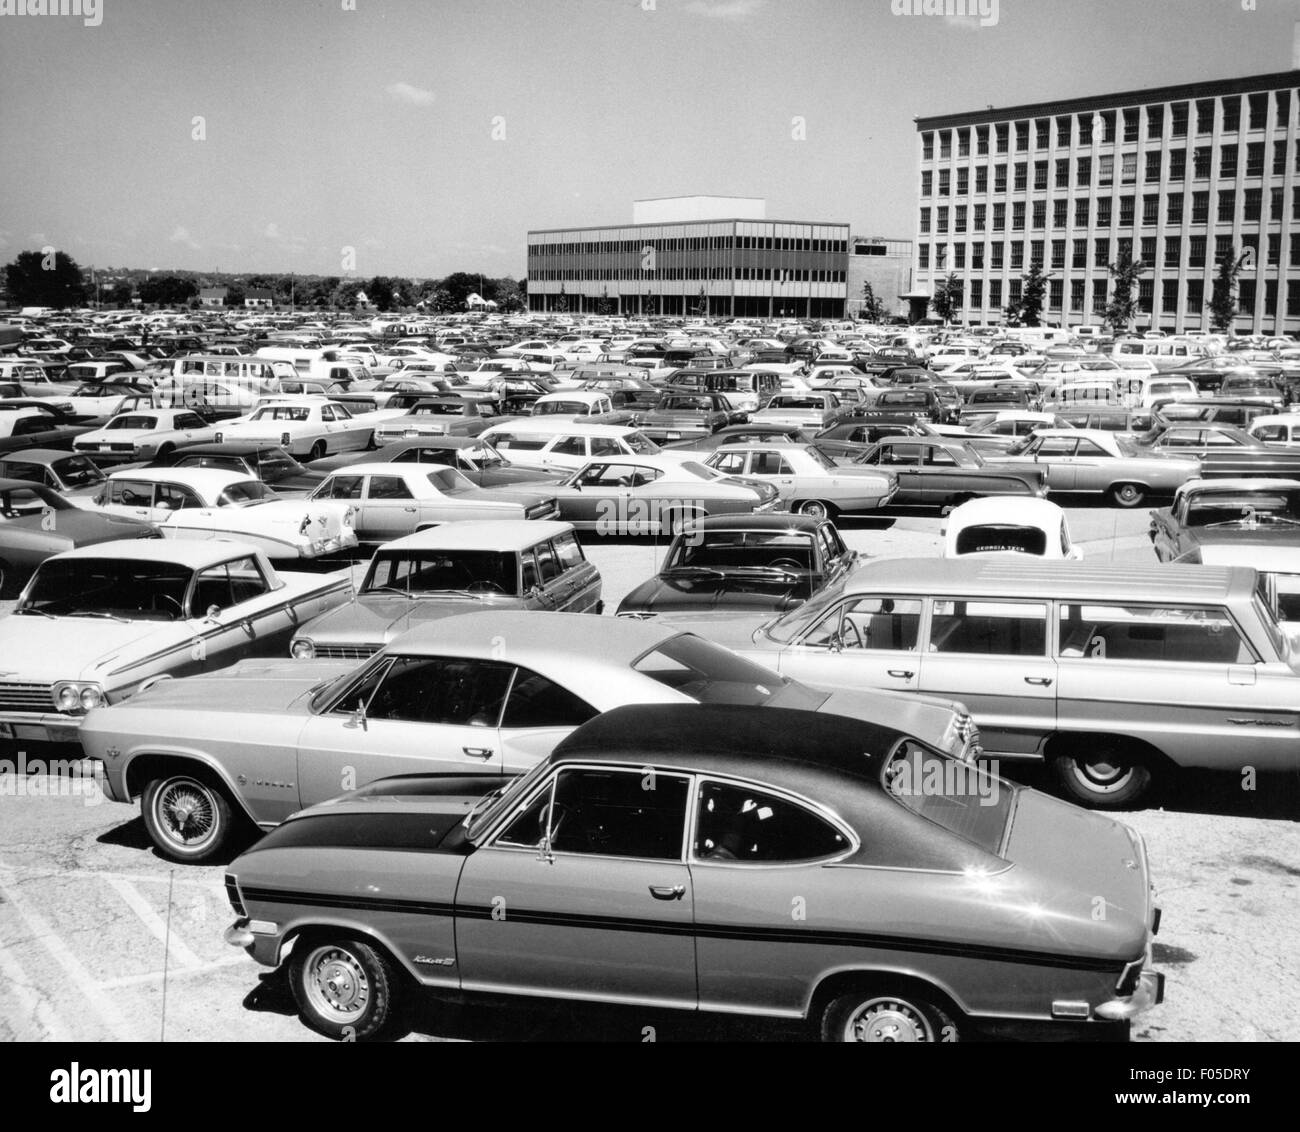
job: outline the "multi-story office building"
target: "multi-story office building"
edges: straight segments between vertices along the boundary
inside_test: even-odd
[[[1002,322],[1004,307],[1020,301],[1023,275],[1035,261],[1049,277],[1043,321],[1061,325],[1099,324],[1112,287],[1108,269],[1125,249],[1148,266],[1137,285],[1138,313],[1133,327],[1179,331],[1209,328],[1208,304],[1220,259],[1234,253],[1249,257],[1238,282],[1237,333],[1300,332],[1300,146],[1296,145],[1300,70],[1286,72],[916,119],[920,153],[915,288],[932,294],[935,283],[954,273],[965,285],[961,320],[972,324]]]
[[[528,236],[528,295],[530,310],[598,313],[727,316],[745,317],[840,318],[845,312],[849,228],[847,224],[766,220],[763,202],[749,198],[686,197],[636,203],[632,225],[529,231]],[[653,217],[655,222],[637,223],[643,217]]]

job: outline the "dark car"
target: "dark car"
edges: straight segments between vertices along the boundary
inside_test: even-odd
[[[890,503],[895,506],[933,506],[947,508],[971,498],[994,495],[1017,495],[1045,497],[1047,493],[1047,474],[1042,468],[990,464],[976,451],[961,442],[923,436],[885,438],[854,459],[852,465],[879,466],[897,475],[898,489]]]
[[[831,521],[796,515],[764,515],[760,516],[714,516],[692,524],[674,539],[658,575],[637,587],[624,598],[617,611],[620,616],[648,617],[663,613],[681,614],[704,610],[712,617],[728,612],[783,611],[803,602],[852,569],[859,555],[848,549]]]
[[[54,449],[30,448],[4,453],[0,458],[0,478],[35,482],[62,494],[91,492],[106,480],[106,474],[87,455]]]
[[[709,435],[689,440],[670,443],[662,446],[668,451],[686,450],[709,453],[724,445],[774,441],[806,442],[808,438],[800,429],[792,426],[749,422],[743,424],[729,425]]]
[[[709,435],[734,422],[733,413],[727,400],[723,395],[709,392],[681,391],[671,386],[664,390],[656,405],[640,415],[639,427],[642,433],[654,441],[673,441]]]
[[[0,597],[12,597],[46,558],[77,548],[121,539],[161,537],[156,528],[149,523],[96,511],[79,509],[51,488],[28,481],[0,478]]]
[[[1031,384],[1012,382],[1002,383],[991,386],[983,386],[970,391],[959,413],[959,421],[964,424],[985,416],[991,416],[999,412],[1015,410],[1027,412],[1036,409],[1036,401],[1031,392],[1035,387]]]
[[[286,450],[278,446],[239,442],[227,442],[219,444],[199,444],[180,447],[147,463],[145,467],[180,467],[215,468],[245,473],[282,492],[311,491],[323,481],[327,473],[314,467],[310,469],[301,464]]]
[[[48,400],[36,399],[0,401],[0,453],[34,447],[71,449],[75,438],[91,430],[90,426],[81,422],[80,418],[54,408]]]
[[[567,473],[560,475],[512,464],[491,443],[475,437],[429,436],[402,440],[385,446],[375,451],[341,455],[314,462],[311,469],[328,472],[357,463],[423,463],[440,466],[454,467],[480,488],[505,487],[520,484],[559,483],[570,477]]]
[[[1135,440],[1134,445],[1140,454],[1199,458],[1202,466],[1201,478],[1226,478],[1249,476],[1300,478],[1300,451],[1277,448],[1266,444],[1240,428],[1209,422],[1197,422],[1192,424],[1177,424],[1156,428]]]
[[[1152,404],[1152,413],[1164,424],[1185,423],[1193,421],[1209,421],[1246,428],[1258,417],[1272,414],[1275,406],[1268,401],[1218,397],[1208,398],[1203,397],[1192,400],[1180,400],[1158,401]]]
[[[843,457],[852,458],[864,452],[878,441],[887,437],[914,436],[922,435],[924,427],[913,415],[892,415],[883,412],[879,415],[864,416],[858,415],[841,421],[817,434],[814,439],[814,445],[833,461]]]
[[[894,418],[903,417],[918,421],[943,422],[951,415],[941,402],[937,393],[925,386],[915,385],[896,388],[888,388],[881,391],[867,405],[854,408],[854,416],[861,418],[883,417]]]

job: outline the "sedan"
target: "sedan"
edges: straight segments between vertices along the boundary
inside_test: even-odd
[[[826,392],[814,392],[805,394],[791,394],[785,393],[774,395],[763,408],[751,415],[752,422],[759,424],[776,424],[816,431],[829,427],[847,413],[836,394]]]
[[[1211,423],[1193,425],[1175,424],[1162,429],[1158,427],[1133,442],[1135,451],[1151,456],[1166,455],[1198,460],[1203,478],[1229,478],[1245,476],[1300,478],[1300,451],[1289,451],[1271,446],[1239,428]]]
[[[165,456],[183,444],[208,442],[219,439],[219,431],[190,409],[153,409],[146,412],[130,412],[117,415],[100,429],[80,435],[73,443],[74,451],[96,455],[102,459],[124,461]]]
[[[314,461],[332,453],[370,448],[373,444],[374,423],[364,416],[356,417],[341,403],[294,397],[257,408],[247,417],[223,425],[215,434],[216,441],[232,440],[279,445],[297,457]]]
[[[1047,491],[1047,471],[1037,467],[1016,467],[991,464],[978,452],[955,438],[898,436],[884,438],[852,459],[852,466],[880,467],[896,476],[899,485],[891,503],[903,506],[933,506],[946,509],[972,498],[991,495],[1044,496]]]
[[[749,476],[771,484],[778,490],[783,506],[792,511],[819,519],[835,518],[836,514],[874,510],[890,502],[898,488],[897,479],[890,471],[861,467],[844,467],[836,464],[815,447],[807,443],[729,445],[716,451],[705,460],[707,465],[725,474]]]
[[[480,437],[434,436],[398,441],[369,453],[332,457],[313,463],[312,470],[326,473],[361,462],[374,463],[413,463],[432,464],[456,468],[478,487],[507,487],[519,484],[541,484],[562,482],[568,474],[551,473],[515,464],[506,458],[490,443]]]
[[[639,414],[640,431],[653,440],[664,442],[693,439],[709,435],[734,422],[734,418],[745,416],[733,412],[725,395],[707,392],[680,392],[670,387],[664,391],[654,407]]]
[[[385,445],[402,440],[425,436],[476,436],[490,425],[494,414],[490,405],[464,399],[454,395],[444,395],[420,401],[405,415],[382,420],[374,429],[374,444]]]

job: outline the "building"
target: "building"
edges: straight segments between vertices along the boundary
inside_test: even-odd
[[[528,232],[528,301],[531,310],[650,315],[821,318],[842,318],[845,310],[849,230],[848,224],[765,220],[765,204],[756,198],[688,197],[635,202],[632,225],[540,230]],[[650,215],[654,222],[635,223]]]
[[[862,309],[864,284],[870,283],[875,296],[891,317],[908,313],[904,296],[911,291],[913,267],[913,241],[880,237],[851,236],[847,265],[847,291],[846,314],[856,317]]]
[[[936,281],[954,273],[965,285],[961,321],[973,324],[1002,322],[1004,307],[1019,302],[1023,274],[1036,261],[1049,276],[1043,322],[1061,325],[1099,324],[1110,293],[1109,265],[1125,250],[1149,268],[1138,280],[1136,329],[1194,330],[1210,328],[1208,304],[1219,260],[1234,252],[1248,256],[1238,284],[1237,333],[1300,332],[1300,150],[1297,146],[1298,69],[1286,72],[916,119],[920,156],[915,283],[917,294],[931,295]],[[913,318],[924,313],[924,299],[913,303]]]
[[[200,289],[199,296],[200,306],[204,308],[224,308],[228,294],[228,288],[223,287],[205,287]]]
[[[249,288],[245,293],[244,304],[246,308],[272,308],[274,304],[274,295],[272,290],[268,288]]]

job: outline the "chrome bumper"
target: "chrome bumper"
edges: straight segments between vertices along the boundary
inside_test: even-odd
[[[1131,1019],[1153,1006],[1160,1004],[1164,998],[1165,975],[1145,967],[1140,974],[1137,987],[1131,995],[1101,1003],[1095,1009],[1095,1013],[1099,1018],[1109,1021],[1121,1021]]]
[[[83,717],[54,712],[42,713],[9,711],[0,713],[0,740],[21,740],[55,742],[76,742]]]

